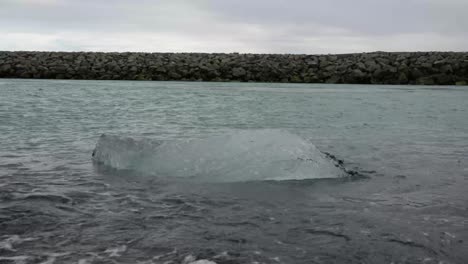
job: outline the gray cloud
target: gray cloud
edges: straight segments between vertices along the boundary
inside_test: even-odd
[[[194,0],[40,0],[0,0],[0,32],[2,36],[0,50],[72,50],[127,51],[250,52],[273,53],[338,53],[383,50],[465,50],[468,45],[468,16],[463,15],[468,9],[468,0],[324,0],[320,1],[294,0],[228,0],[222,1]]]

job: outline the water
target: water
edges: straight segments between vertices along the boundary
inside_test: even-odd
[[[149,82],[13,80],[0,80],[0,263],[189,263],[199,259],[222,263],[468,263],[468,102],[468,89],[461,87],[375,86]],[[110,139],[96,148],[98,156],[93,159],[91,155],[103,132]],[[356,171],[363,177],[351,177],[350,171]],[[337,156],[334,160],[322,152]]]

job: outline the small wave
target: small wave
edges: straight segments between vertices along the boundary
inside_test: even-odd
[[[38,239],[34,238],[21,238],[20,236],[16,235],[12,235],[1,241],[0,242],[0,252],[3,251],[7,251],[14,252],[17,250],[13,247],[16,245],[21,244],[25,242],[34,241]]]
[[[178,177],[193,178],[205,181],[235,182],[241,181],[278,180],[291,180],[337,178],[347,175],[340,162],[319,151],[313,144],[298,136],[282,130],[247,130],[231,132],[223,135],[200,139],[193,139],[162,141],[146,139],[138,139],[108,135],[101,135],[93,153],[93,160],[97,163],[114,169],[134,172],[145,175],[153,175],[165,177]]]
[[[39,201],[44,201],[56,203],[72,203],[72,199],[68,197],[61,195],[45,193],[31,193],[29,194],[16,196],[20,199],[34,201],[32,200]]]

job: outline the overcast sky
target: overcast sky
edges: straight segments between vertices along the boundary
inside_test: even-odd
[[[253,53],[340,53],[378,51],[427,51],[431,50],[468,51],[468,0],[215,0],[24,0],[0,0],[0,50],[110,51],[181,52],[230,52]]]

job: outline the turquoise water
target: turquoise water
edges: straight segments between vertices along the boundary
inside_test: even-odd
[[[462,87],[444,87],[217,83],[14,80],[2,79],[0,85],[0,259],[33,263],[50,260],[59,263],[136,263],[180,262],[189,255],[222,263],[391,263],[440,263],[462,263],[467,261],[468,183],[468,91]],[[112,142],[106,155],[119,158],[120,164],[104,167],[93,162],[91,155],[102,133],[143,143],[134,150],[117,140]],[[365,178],[347,179],[328,168],[325,161],[303,166],[302,160],[321,160],[319,151],[329,153],[344,161],[344,169],[359,171]],[[167,152],[146,147],[159,141],[169,146]],[[159,158],[145,161],[145,166],[134,166],[153,154]],[[326,170],[337,177],[319,180]],[[138,159],[136,163],[120,167],[123,161]],[[228,179],[220,183],[212,178]],[[151,152],[137,152],[141,148]]]

